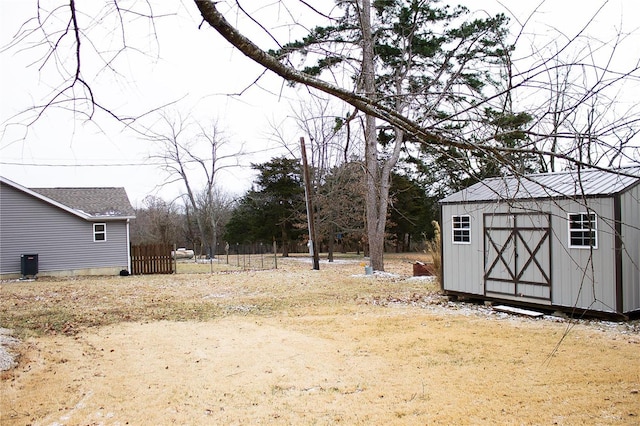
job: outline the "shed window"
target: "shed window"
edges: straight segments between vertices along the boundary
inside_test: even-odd
[[[106,224],[104,223],[96,223],[94,224],[93,225],[93,230],[94,242],[106,241]]]
[[[470,244],[470,216],[466,215],[462,216],[452,216],[453,243],[464,244]]]
[[[569,247],[574,248],[597,248],[597,223],[595,213],[569,213],[568,219],[569,225]]]

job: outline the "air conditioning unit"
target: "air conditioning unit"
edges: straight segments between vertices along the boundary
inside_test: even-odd
[[[21,273],[23,278],[30,276],[35,277],[38,273],[38,254],[21,254]]]

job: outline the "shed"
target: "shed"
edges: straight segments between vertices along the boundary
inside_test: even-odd
[[[490,178],[440,200],[442,239],[442,289],[447,294],[566,311],[575,310],[623,317],[640,310],[640,166],[612,170],[591,169],[576,171]]]
[[[106,275],[117,274],[122,270],[130,270],[130,258],[129,221],[136,216],[124,188],[103,187],[99,188],[80,187],[76,188],[27,188],[0,176],[0,278],[10,278],[22,276],[24,255],[36,255],[38,275]]]

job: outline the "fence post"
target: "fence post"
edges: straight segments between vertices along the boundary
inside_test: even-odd
[[[274,238],[273,242],[273,246],[274,260],[274,264],[275,268],[273,269],[277,269],[277,244]]]

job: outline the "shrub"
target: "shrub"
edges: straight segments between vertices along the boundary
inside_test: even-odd
[[[434,220],[432,224],[434,228],[434,238],[431,240],[426,242],[426,251],[431,257],[435,272],[436,279],[440,285],[442,284],[441,267],[441,230],[438,222]]]

